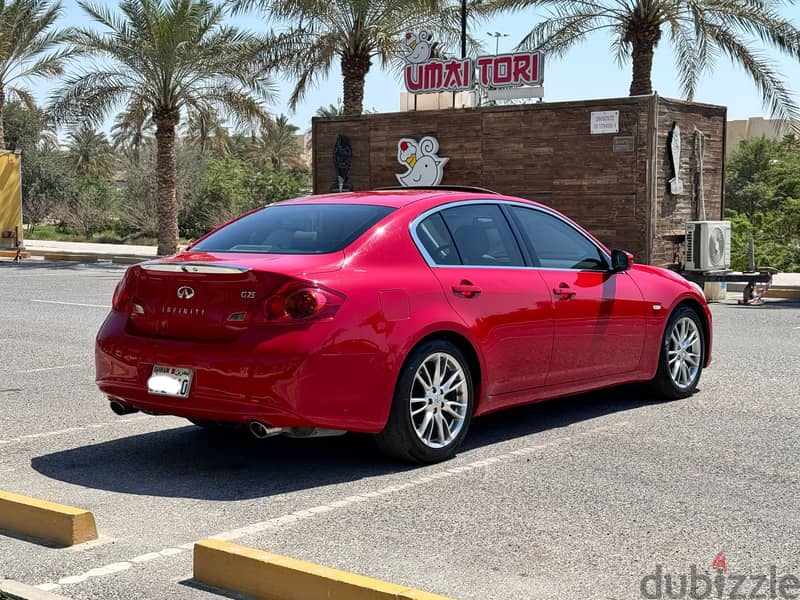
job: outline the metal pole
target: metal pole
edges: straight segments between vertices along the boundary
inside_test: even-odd
[[[461,0],[461,57],[462,59],[466,58],[466,45],[467,23],[467,4],[466,0]],[[456,108],[456,100],[457,92],[452,92],[452,100],[453,108]]]
[[[462,0],[461,3],[461,57],[462,59],[466,58],[467,54],[467,0]]]
[[[754,236],[751,230],[748,241],[748,262],[749,272],[755,272],[754,244]]]

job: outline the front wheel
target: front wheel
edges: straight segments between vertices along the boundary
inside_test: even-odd
[[[468,365],[463,355],[456,346],[444,340],[431,340],[416,348],[409,357],[400,374],[386,428],[376,436],[377,445],[387,454],[406,461],[422,463],[433,463],[452,457],[465,437],[470,423],[473,410],[473,384]]]
[[[661,346],[657,375],[651,382],[651,387],[656,394],[667,399],[678,399],[690,396],[695,390],[702,371],[706,353],[706,343],[701,320],[696,311],[690,307],[681,306],[672,314],[667,324]]]

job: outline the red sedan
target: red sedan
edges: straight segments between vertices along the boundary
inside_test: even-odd
[[[692,394],[711,355],[712,317],[699,288],[666,269],[633,264],[630,253],[610,250],[569,219],[542,204],[488,192],[434,190],[373,191],[300,198],[250,212],[206,235],[176,255],[130,267],[115,290],[112,309],[96,338],[97,382],[117,414],[139,411],[183,416],[204,427],[226,422],[244,424],[258,437],[282,434],[300,437],[359,431],[373,433],[383,451],[406,460],[430,463],[451,457],[463,440],[473,417],[508,407],[635,381],[649,381],[659,397],[680,398]]]

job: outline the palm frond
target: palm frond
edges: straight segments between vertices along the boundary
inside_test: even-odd
[[[790,21],[782,17],[776,10],[777,4],[772,3],[766,4],[759,2],[736,0],[703,0],[703,19],[748,36],[755,36],[763,42],[796,60],[800,60],[800,29]]]
[[[219,84],[197,90],[198,97],[202,97],[207,104],[215,107],[217,111],[225,114],[234,121],[237,126],[243,124],[264,121],[269,117],[264,104],[245,91],[232,85]]]
[[[746,44],[739,41],[727,27],[706,22],[704,28],[710,39],[734,62],[739,64],[752,79],[764,100],[764,106],[770,113],[772,117],[786,124],[791,124],[800,134],[800,110],[791,91],[786,87],[775,67],[771,61],[760,53],[750,50]]]
[[[553,13],[546,19],[534,26],[518,45],[517,49],[534,50],[539,50],[553,57],[562,57],[574,46],[584,40],[587,35],[594,31],[605,28],[610,28],[611,24],[602,21],[604,14],[594,11],[584,11],[580,10],[570,13],[562,10]]]
[[[17,86],[9,86],[6,91],[13,97],[15,97],[26,106],[29,110],[34,111],[38,110],[36,100],[30,92]]]
[[[145,109],[149,115],[156,110],[172,111],[205,103],[248,115],[264,113],[263,104],[276,100],[276,88],[269,77],[265,41],[260,37],[223,23],[225,5],[207,0],[121,0],[118,12],[92,0],[80,0],[79,4],[92,19],[104,27],[103,32],[84,27],[72,32],[71,39],[76,51],[103,62],[91,71],[69,78],[63,88],[51,98],[52,110],[61,120],[79,117],[95,122],[123,101],[127,103],[126,116],[120,123],[121,130],[126,132],[134,123],[140,130]]]
[[[97,125],[101,123],[106,114],[118,105],[128,96],[136,92],[132,88],[130,80],[119,73],[114,71],[86,72],[67,78],[62,86],[51,94],[49,106],[47,111],[58,124],[67,125],[82,121],[92,125]]]

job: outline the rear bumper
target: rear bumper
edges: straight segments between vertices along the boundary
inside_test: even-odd
[[[382,429],[388,415],[393,388],[383,355],[378,352],[341,352],[329,343],[331,324],[317,323],[310,327],[281,329],[270,332],[255,327],[233,342],[210,343],[142,337],[126,330],[126,316],[112,311],[97,334],[95,356],[97,385],[103,393],[139,410],[194,419],[245,423],[256,419],[277,427],[319,427],[357,431],[376,432]],[[152,395],[147,392],[147,382],[154,364],[194,369],[194,376],[189,397],[184,399]]]

